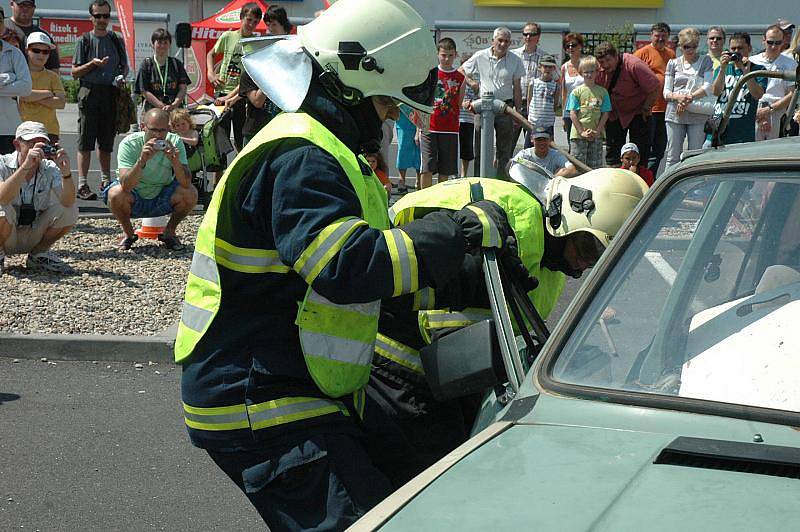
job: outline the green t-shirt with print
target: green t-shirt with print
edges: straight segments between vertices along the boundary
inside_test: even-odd
[[[134,189],[142,199],[153,199],[168,185],[175,179],[171,162],[163,152],[157,152],[145,165],[138,183]],[[130,169],[135,165],[141,154],[145,143],[145,132],[137,132],[124,137],[119,146],[117,160],[119,169]],[[170,132],[166,135],[166,140],[179,149],[179,161],[184,165],[188,165],[185,147],[182,141],[178,135]]]
[[[576,111],[579,116],[579,120],[585,129],[596,129],[600,121],[602,113],[611,111],[611,102],[607,91],[604,87],[597,85],[590,87],[585,85],[581,85],[572,90],[567,105],[567,111]],[[580,139],[581,137],[576,128],[573,124],[570,134],[570,139]]]
[[[243,67],[242,62],[243,50],[240,42],[242,37],[240,31],[236,30],[228,30],[223,33],[214,45],[213,52],[216,54],[222,54],[223,56],[219,72],[219,76],[222,82],[219,91],[225,94],[229,93],[236,88],[239,83]]]

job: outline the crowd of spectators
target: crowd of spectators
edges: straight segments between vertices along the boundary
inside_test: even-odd
[[[700,30],[687,26],[674,36],[667,22],[652,24],[649,43],[630,53],[620,52],[612,42],[598,43],[592,55],[584,54],[585,39],[580,33],[570,32],[563,37],[563,63],[559,66],[554,56],[539,47],[540,26],[530,21],[523,26],[521,48],[509,49],[513,37],[508,27],[495,28],[490,48],[478,51],[464,61],[458,70],[464,74],[464,86],[458,88],[443,78],[442,51],[440,42],[440,94],[463,94],[459,124],[460,176],[469,175],[469,163],[474,162],[472,176],[480,169],[480,122],[472,103],[488,91],[527,118],[534,128],[524,139],[525,152],[547,133],[552,142],[556,116],[561,116],[571,155],[589,167],[630,165],[649,183],[668,167],[678,162],[683,152],[712,144],[711,129],[718,124],[736,82],[749,72],[764,69],[773,71],[796,70],[796,53],[800,38],[794,34],[795,25],[783,19],[766,28],[757,44],[763,51],[754,55],[750,34],[741,31],[728,36],[720,25],[707,30],[707,53],[700,53]],[[788,119],[797,135],[797,119],[787,112],[794,90],[794,83],[781,79],[753,78],[746,84],[733,105],[728,125],[719,141],[726,144],[776,138]],[[495,147],[493,175],[505,178],[509,159],[518,140],[519,127],[508,114],[499,114],[494,117]],[[423,149],[421,187],[429,186],[430,178],[425,171],[426,153]],[[434,115],[450,103],[440,97]],[[457,164],[453,154],[446,167]]]
[[[397,122],[399,193],[407,192],[406,171],[414,169],[420,189],[431,185],[435,173],[439,181],[476,174],[480,165],[481,125],[474,104],[486,91],[516,110],[534,126],[523,138],[523,150],[518,154],[559,176],[570,177],[578,173],[577,160],[588,167],[613,166],[630,169],[651,185],[663,169],[678,162],[683,152],[712,144],[709,125],[717,124],[739,78],[754,70],[795,70],[799,38],[792,23],[781,18],[757,37],[741,32],[727,36],[722,26],[711,26],[706,33],[706,53],[700,53],[701,31],[686,26],[673,39],[671,27],[662,21],[651,26],[650,42],[633,53],[620,52],[611,42],[602,42],[588,55],[583,34],[572,32],[563,36],[563,62],[540,46],[541,26],[531,21],[522,27],[522,46],[511,50],[512,32],[504,26],[494,30],[490,47],[462,57],[462,65],[456,66],[456,43],[448,37],[437,42],[439,64],[435,70],[439,85],[431,117],[401,115]],[[151,36],[153,55],[140,62],[133,88],[140,101],[139,131],[126,136],[119,145],[117,178],[112,177],[111,160],[117,129],[117,100],[129,71],[123,40],[110,29],[111,7],[107,0],[92,0],[88,10],[93,28],[77,40],[70,73],[79,82],[78,113],[77,185],[73,182],[69,156],[58,144],[61,132],[56,111],[65,107],[66,93],[58,71],[61,62],[53,38],[34,23],[35,0],[11,1],[11,18],[0,11],[0,275],[7,255],[27,253],[26,267],[65,272],[70,268],[48,249],[69,231],[78,219],[75,199],[102,199],[122,227],[119,249],[129,250],[137,240],[131,218],[170,216],[160,240],[170,251],[183,249],[175,230],[199,199],[187,162],[200,143],[198,133],[184,102],[190,80],[182,62],[169,54],[173,38],[167,29],[157,29]],[[240,10],[240,28],[224,32],[208,55],[208,79],[215,89],[215,103],[225,109],[223,125],[240,151],[279,111],[242,68],[242,39],[251,36],[262,17],[274,36],[294,31],[284,8],[271,5],[265,14],[256,3],[247,3]],[[797,116],[788,110],[795,85],[782,79],[751,78],[733,104],[728,125],[720,141],[726,144],[776,138],[788,119],[797,135]],[[522,129],[507,113],[494,117],[495,146],[493,175],[504,178]],[[378,147],[363,148],[362,152],[390,194],[392,189],[384,154]],[[91,190],[87,180],[92,154],[96,149],[102,179],[98,192]],[[569,142],[569,154],[554,145],[556,118],[560,117]],[[214,54],[223,56],[215,67]]]

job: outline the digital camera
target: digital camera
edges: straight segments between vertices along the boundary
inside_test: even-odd
[[[165,140],[160,139],[155,141],[154,145],[154,149],[158,151],[162,151],[166,149],[167,149],[168,145],[169,145],[166,140]]]
[[[743,57],[741,53],[728,51],[728,53],[730,57],[730,62],[739,62],[741,61]]]
[[[54,144],[47,144],[42,148],[43,154],[44,152],[45,157],[54,157],[58,151],[58,146]]]
[[[18,226],[31,226],[35,220],[37,216],[37,211],[32,203],[21,203],[20,210],[18,220]]]

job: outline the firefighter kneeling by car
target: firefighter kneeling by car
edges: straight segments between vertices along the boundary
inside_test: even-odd
[[[368,435],[368,449],[374,463],[398,488],[467,439],[482,396],[441,402],[435,400],[426,381],[418,350],[441,334],[491,317],[483,280],[480,250],[466,258],[459,281],[439,290],[427,289],[383,304],[372,372],[368,386],[364,422]],[[557,177],[548,182],[539,172],[526,168],[525,161],[520,161],[509,169],[514,182],[475,178],[452,180],[403,197],[389,210],[392,221],[399,227],[438,211],[455,212],[469,204],[473,187],[480,183],[484,198],[498,204],[506,213],[526,275],[538,280],[538,286],[528,294],[540,315],[545,319],[555,306],[565,284],[565,274],[576,278],[593,266],[648,188],[637,175],[622,169],[603,168],[572,178]]]

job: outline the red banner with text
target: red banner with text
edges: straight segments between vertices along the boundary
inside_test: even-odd
[[[136,64],[135,57],[136,44],[133,8],[133,0],[117,0],[114,2],[117,12],[117,17],[120,23],[123,39],[126,47],[126,51],[130,67],[134,73]]]

